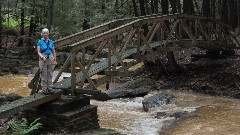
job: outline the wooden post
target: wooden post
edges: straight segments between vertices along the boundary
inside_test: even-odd
[[[76,71],[75,64],[76,60],[75,62],[75,56],[73,52],[71,52],[71,82],[72,94],[74,95],[76,91],[75,92],[76,88]]]
[[[111,57],[112,53],[111,48],[111,44],[108,42],[112,42],[110,40],[106,43],[108,43],[108,71],[110,72],[112,70],[111,65]],[[112,76],[108,75],[107,76],[106,88],[108,91],[109,88],[111,77]]]
[[[137,29],[136,27],[137,33],[137,57],[139,61],[140,59],[141,51],[140,53],[141,49],[140,51],[141,43],[140,31],[140,27],[138,27]]]
[[[85,60],[86,48],[83,48],[82,51],[82,57],[81,62],[84,67],[85,65]]]

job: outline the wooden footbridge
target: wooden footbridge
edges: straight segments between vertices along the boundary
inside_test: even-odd
[[[79,33],[74,34],[55,41],[55,48],[68,47],[70,50],[68,57],[54,81],[55,93],[47,96],[40,93],[37,93],[13,102],[0,106],[0,118],[7,117],[17,113],[53,100],[60,97],[65,91],[71,91],[72,94],[81,93],[99,94],[100,92],[96,91],[98,85],[105,83],[114,76],[128,75],[128,69],[135,64],[144,61],[155,61],[157,58],[157,54],[163,51],[177,51],[183,48],[199,47],[205,49],[216,49],[220,50],[229,49],[237,49],[240,45],[231,32],[232,28],[229,26],[215,19],[195,15],[177,14],[172,15],[163,15],[165,16],[156,15],[146,16],[135,18],[122,19],[109,22]],[[71,77],[58,81],[62,73],[68,70],[70,66],[71,72]],[[33,88],[39,75],[38,71],[33,79],[29,84],[29,88]],[[86,54],[89,49],[94,50],[94,55],[89,59],[86,58]],[[105,75],[102,78],[95,80],[91,77],[101,72]],[[126,59],[131,58],[136,60],[126,63]],[[102,55],[104,51],[106,55],[104,58]],[[100,61],[95,61],[99,58],[103,59]],[[85,88],[91,88],[91,90],[82,89]]]

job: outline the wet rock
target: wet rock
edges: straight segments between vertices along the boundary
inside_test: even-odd
[[[155,117],[155,118],[160,119],[166,116],[168,114],[165,112],[157,112],[156,116]]]
[[[169,116],[171,117],[175,117],[177,119],[185,116],[189,113],[186,111],[182,112],[178,112],[174,113],[171,115]]]
[[[6,68],[2,68],[1,71],[4,72],[10,72],[10,68],[4,67]]]
[[[19,73],[19,69],[16,67],[12,67],[14,68],[11,68],[12,73],[14,74],[18,74]]]
[[[143,107],[145,111],[147,111],[151,108],[153,107],[157,107],[163,105],[169,104],[172,100],[174,97],[173,95],[165,92],[160,92],[162,93],[157,93],[157,94],[147,98],[142,101]]]
[[[100,128],[102,129],[90,130],[92,131],[83,132],[80,134],[85,135],[124,135],[122,134],[121,133],[111,129],[104,129]]]
[[[23,97],[20,96],[15,94],[11,94],[3,95],[5,94],[0,94],[0,105],[1,105],[7,102],[11,102],[19,99]]]
[[[125,88],[114,90],[116,89],[109,90],[104,92],[105,94],[109,96],[110,99],[124,97],[130,97],[143,96],[147,94],[147,93],[151,91],[151,86],[144,86],[136,88],[133,89]]]
[[[126,97],[132,97],[143,96],[145,95],[152,90],[152,86],[149,85],[151,85],[155,82],[150,79],[151,78],[141,78],[139,79],[127,82],[119,86],[109,90],[104,91],[101,95],[99,95],[93,98],[99,100],[99,96],[101,96],[102,95],[101,100],[107,100],[115,98]]]

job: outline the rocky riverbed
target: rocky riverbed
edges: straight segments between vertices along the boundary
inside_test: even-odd
[[[238,116],[240,108],[240,101],[237,99],[232,99],[225,97],[212,96],[195,92],[191,90],[156,89],[163,85],[157,84],[159,85],[152,85],[152,91],[143,97],[119,98],[106,101],[100,101],[92,100],[90,104],[98,105],[98,111],[100,127],[104,129],[85,132],[86,135],[93,134],[122,134],[139,135],[143,134],[148,135],[155,135],[160,134],[173,135],[178,133],[187,134],[219,134],[219,133],[226,134],[239,134],[238,125],[240,120]],[[26,83],[32,78],[27,76],[9,76],[7,77],[0,77],[2,83],[8,82],[8,87],[1,89],[1,93],[15,93],[22,96],[26,96],[29,91],[27,88],[17,87],[13,88],[17,84],[22,84]],[[159,106],[151,108],[146,112],[143,107],[142,101],[160,92],[167,93],[174,96],[167,104],[163,104]],[[65,134],[61,131],[55,131],[51,134]],[[5,124],[1,123],[1,127]],[[215,122],[220,124],[214,124]],[[113,129],[111,130],[105,130],[107,129]]]

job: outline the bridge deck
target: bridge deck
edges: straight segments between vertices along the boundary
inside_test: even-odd
[[[61,90],[54,90],[54,94],[48,95],[44,95],[40,93],[36,93],[36,94],[23,98],[20,99],[0,106],[0,119],[8,117],[18,113],[19,112],[30,109],[30,108],[35,107],[39,105],[43,104],[56,99],[60,97],[62,95],[63,91]]]

